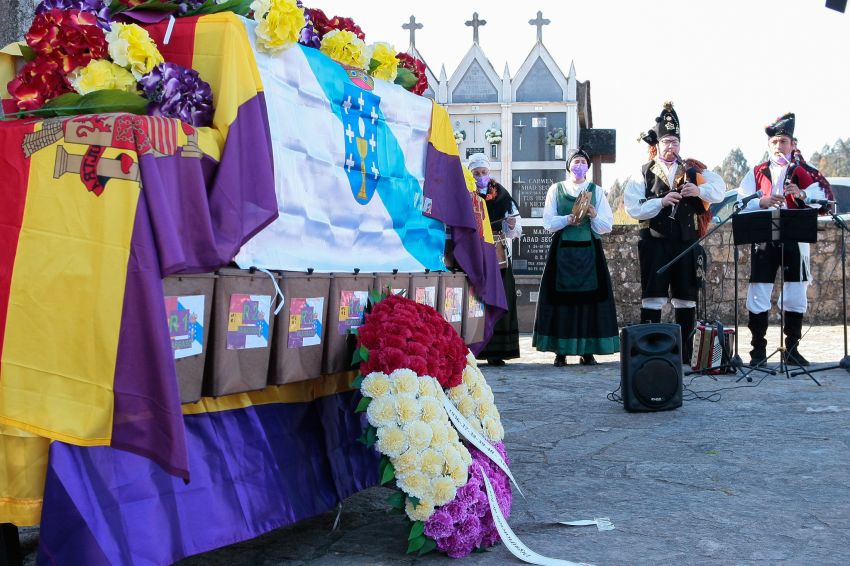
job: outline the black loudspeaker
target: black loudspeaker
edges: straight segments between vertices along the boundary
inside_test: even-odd
[[[675,409],[682,405],[682,390],[683,374],[681,358],[681,333],[679,325],[654,323],[623,327],[621,334],[621,389],[625,410],[632,412],[643,412]]]

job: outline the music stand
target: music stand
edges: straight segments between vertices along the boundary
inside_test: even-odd
[[[733,237],[735,245],[778,242],[780,246],[780,339],[779,346],[766,358],[765,362],[779,353],[778,372],[783,372],[787,379],[791,377],[787,362],[787,353],[784,343],[784,293],[785,275],[784,248],[786,244],[813,243],[817,241],[817,209],[774,209],[754,211],[742,214],[733,220]],[[800,366],[802,371],[808,375],[816,384],[821,385],[804,367]],[[753,369],[741,376],[737,381],[749,376]]]
[[[842,270],[842,309],[843,333],[844,357],[835,365],[813,369],[806,373],[814,373],[836,369],[843,369],[850,372],[850,354],[848,354],[848,332],[847,309],[847,289],[846,258],[846,234],[850,229],[841,217],[834,211],[827,208],[828,213],[832,216],[833,222],[839,229],[841,233],[840,258]],[[800,375],[803,371],[796,371],[791,373],[792,376]]]

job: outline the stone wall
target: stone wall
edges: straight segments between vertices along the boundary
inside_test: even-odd
[[[0,0],[0,40],[0,47],[4,46],[14,41],[22,39],[32,20],[34,10],[37,0]]]
[[[821,221],[819,225],[818,242],[811,245],[811,265],[814,283],[809,286],[808,293],[810,303],[806,321],[819,324],[842,324],[842,295],[840,255],[840,230],[830,222]],[[639,318],[641,288],[637,254],[638,229],[636,225],[620,225],[602,239],[611,274],[620,325],[636,323]],[[734,283],[733,247],[731,243],[731,226],[727,224],[711,236],[704,244],[709,260],[705,289],[706,303],[706,317],[710,320],[718,319],[730,327],[733,321]],[[521,332],[532,331],[539,278],[530,276],[517,276],[517,292]],[[739,246],[739,253],[739,315],[741,324],[746,325],[746,298],[750,251],[749,246]],[[672,321],[672,308],[668,304],[663,312],[664,321]],[[774,289],[774,303],[778,296],[778,283]]]

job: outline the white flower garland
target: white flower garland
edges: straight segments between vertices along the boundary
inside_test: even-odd
[[[494,403],[494,397],[491,389],[478,366],[474,356],[470,353],[467,357],[467,365],[463,372],[463,380],[461,384],[446,391],[448,397],[475,430],[481,433],[492,443],[501,442],[504,438],[504,431],[499,412]]]

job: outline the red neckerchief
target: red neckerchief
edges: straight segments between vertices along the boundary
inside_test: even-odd
[[[491,180],[488,184],[488,188],[487,193],[484,198],[485,200],[489,201],[495,199],[497,195],[497,187],[495,183]]]

